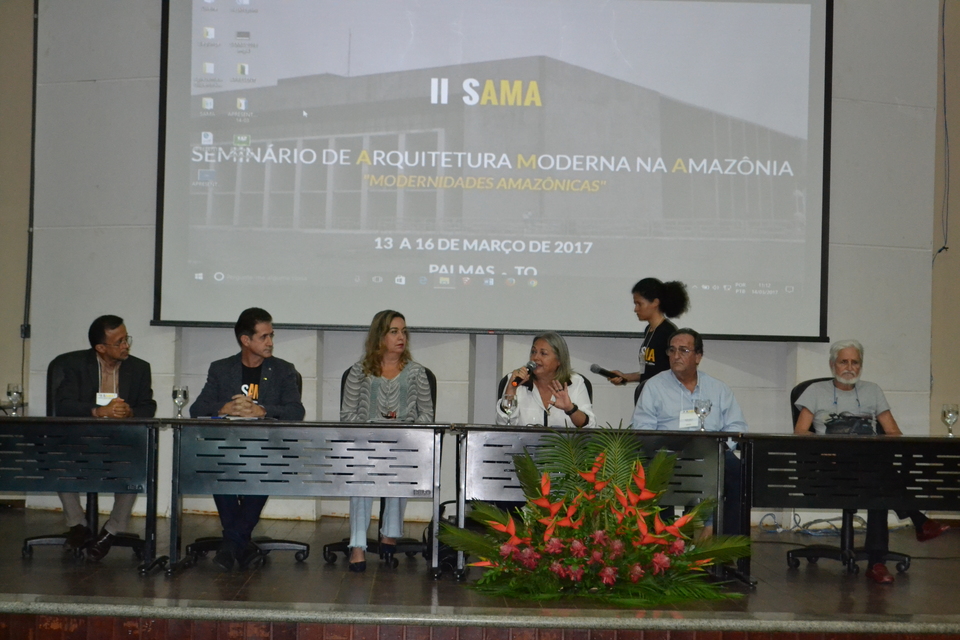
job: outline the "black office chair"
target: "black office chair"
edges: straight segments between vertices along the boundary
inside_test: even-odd
[[[53,359],[48,366],[46,381],[46,416],[56,417],[57,395],[64,379],[67,363],[75,362],[85,356],[86,350],[63,353]],[[21,554],[23,558],[31,557],[35,546],[62,546],[66,543],[68,532],[30,537],[24,540]],[[120,533],[115,538],[112,547],[130,547],[138,559],[142,559],[145,541],[135,534]],[[87,527],[95,537],[99,531],[98,515],[98,494],[94,492],[87,492],[86,513]],[[83,548],[78,548],[74,555],[79,558],[83,555]]]
[[[306,560],[310,552],[310,544],[302,542],[282,539],[276,539],[265,536],[258,536],[251,539],[256,552],[245,558],[241,569],[245,569],[256,563],[262,563],[271,551],[295,551],[295,561],[302,562]],[[185,548],[185,555],[193,557],[194,562],[211,551],[218,551],[224,539],[218,536],[200,537]],[[301,374],[295,370],[298,391],[302,399],[303,380]]]
[[[634,391],[634,406],[636,406],[638,402],[643,388],[649,378],[640,382],[637,386]]]
[[[806,558],[811,563],[816,563],[819,558],[826,558],[839,561],[844,564],[849,573],[858,573],[859,569],[857,562],[868,560],[868,553],[862,548],[855,548],[854,543],[854,535],[853,518],[856,513],[856,509],[844,509],[842,513],[840,539],[840,547],[835,547],[828,545],[817,544],[798,549],[787,551],[787,562],[789,567],[798,568],[800,564],[800,558]],[[795,403],[807,388],[813,383],[834,380],[828,377],[802,381],[793,388],[790,394],[790,405],[794,426],[800,416],[800,412]],[[910,556],[895,552],[889,551],[882,560],[896,562],[898,571],[903,572],[908,568],[911,560]]]
[[[498,384],[497,398],[498,400],[503,397],[504,390],[509,378],[509,374],[502,378]],[[593,389],[591,381],[584,376],[581,376],[587,390],[588,396],[592,404],[593,401]]]
[[[403,553],[412,558],[418,553],[425,554],[427,550],[427,545],[425,541],[407,537],[401,537],[396,539],[396,554]],[[336,562],[336,553],[342,553],[349,561],[350,547],[350,538],[345,538],[338,542],[324,545],[322,554],[326,562],[331,564]],[[375,538],[367,538],[367,551],[376,554],[383,559],[394,569],[399,565],[399,561],[392,555],[386,557],[380,553],[379,536]],[[436,413],[437,387],[437,380],[435,374],[429,369],[424,367],[430,388],[431,399]],[[341,377],[340,394],[340,405],[342,408],[346,381],[352,366],[344,371]],[[380,500],[378,521],[382,523],[385,506],[384,500]],[[429,557],[428,553],[423,557]]]

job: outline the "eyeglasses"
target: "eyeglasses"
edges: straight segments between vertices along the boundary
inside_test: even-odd
[[[684,357],[695,351],[685,347],[672,347],[668,347],[666,351],[668,355],[673,355],[678,354]]]
[[[110,344],[104,343],[105,346],[117,348],[121,347],[125,345],[128,346],[132,346],[133,338],[129,333],[126,337],[114,344]]]

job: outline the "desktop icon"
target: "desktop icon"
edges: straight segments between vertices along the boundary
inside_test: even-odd
[[[406,281],[405,280],[405,276],[401,275],[397,275],[395,278],[395,284],[400,285],[405,285]]]
[[[450,278],[447,276],[440,276],[438,279],[438,283],[441,285],[450,285],[451,283]]]
[[[237,63],[237,74],[241,76],[246,76],[250,75],[249,64],[245,63]]]
[[[213,74],[215,71],[215,67],[214,63],[210,62],[204,62],[202,66],[204,74]]]
[[[206,110],[210,110],[214,109],[214,99],[211,97],[201,97],[201,103],[202,109]]]
[[[483,284],[486,286],[494,286],[495,282],[495,278],[484,278]]]
[[[428,277],[424,276],[421,276],[419,279],[419,283],[422,285],[424,285],[428,284]]]
[[[235,134],[233,137],[233,145],[239,147],[249,147],[251,143],[251,134]]]
[[[239,40],[249,40],[251,37],[251,31],[236,31],[235,38]]]
[[[213,133],[209,131],[201,131],[201,144],[206,146],[214,144],[213,137]]]
[[[516,279],[512,277],[508,277],[506,280],[506,285],[509,286],[514,286],[516,283]]]
[[[248,104],[247,98],[241,97],[236,98],[236,105],[237,109],[243,111],[247,110]]]
[[[194,276],[195,280],[202,281],[204,276],[204,274],[202,273],[195,273]]]
[[[203,39],[211,39],[215,38],[215,27],[203,27]]]

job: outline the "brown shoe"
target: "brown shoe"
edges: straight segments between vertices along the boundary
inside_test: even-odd
[[[115,539],[114,534],[109,533],[104,527],[100,532],[96,540],[89,545],[86,550],[87,558],[93,561],[99,561],[107,555]]]
[[[876,563],[866,571],[866,577],[878,584],[890,584],[894,582],[894,578],[887,569],[883,563]]]
[[[916,539],[921,542],[931,540],[939,536],[943,533],[950,529],[950,525],[939,522],[932,519],[928,519],[924,523],[916,532]]]
[[[86,525],[82,524],[78,524],[70,528],[65,537],[64,547],[75,551],[84,547],[92,537],[92,533]]]

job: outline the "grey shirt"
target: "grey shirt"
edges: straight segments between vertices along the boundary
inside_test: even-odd
[[[890,409],[882,390],[874,383],[860,380],[850,392],[838,389],[831,380],[812,383],[801,395],[795,404],[799,409],[806,408],[813,414],[812,429],[818,433],[825,433],[826,429],[825,424],[833,414],[840,415],[846,413],[853,416],[859,416],[873,420],[882,413]]]

